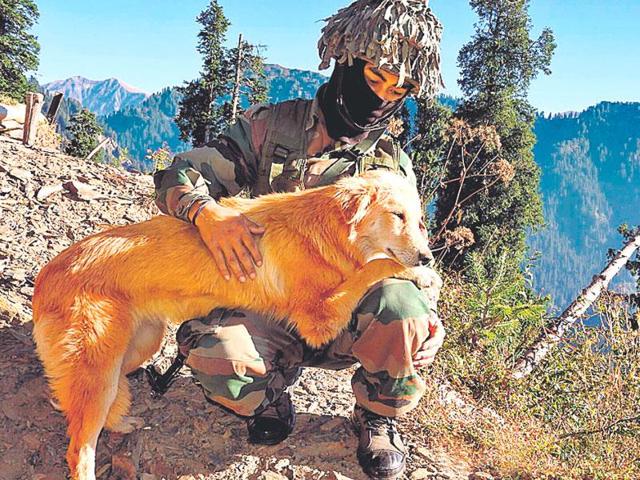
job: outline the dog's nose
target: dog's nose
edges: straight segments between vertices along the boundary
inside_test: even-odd
[[[431,266],[433,265],[435,260],[433,255],[429,248],[427,250],[419,253],[418,262],[419,265],[424,266]]]

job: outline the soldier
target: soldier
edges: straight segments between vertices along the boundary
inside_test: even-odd
[[[319,42],[320,68],[328,68],[332,58],[336,63],[330,80],[319,89],[313,101],[298,99],[277,104],[253,106],[221,135],[207,145],[176,156],[170,167],[154,174],[158,207],[165,213],[194,224],[224,277],[250,281],[263,261],[256,241],[265,230],[233,209],[219,205],[215,200],[247,190],[254,195],[326,185],[345,175],[355,175],[368,169],[386,168],[398,171],[415,184],[410,158],[385,134],[390,119],[397,113],[408,95],[433,96],[441,84],[439,50],[441,26],[424,0],[358,0],[328,19]],[[425,387],[416,369],[430,364],[443,341],[444,329],[435,311],[441,281],[433,271],[433,283],[427,292],[407,280],[388,279],[372,287],[353,314],[349,329],[321,350],[310,349],[298,334],[248,311],[216,309],[207,317],[186,322],[178,333],[179,344],[208,398],[246,418],[251,443],[274,444],[284,440],[294,428],[295,416],[289,389],[305,365],[336,370],[360,363],[352,380],[356,403],[352,419],[359,433],[358,459],[365,472],[373,478],[395,478],[403,472],[407,455],[396,427],[396,417],[416,407]],[[274,179],[275,164],[282,165]]]

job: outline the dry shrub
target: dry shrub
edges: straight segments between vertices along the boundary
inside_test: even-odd
[[[559,456],[568,472],[577,478],[610,479],[640,479],[640,456],[637,451],[637,440],[640,435],[640,334],[632,328],[633,307],[608,292],[601,296],[593,311],[599,320],[599,327],[579,326],[566,341],[562,348],[557,349],[535,373],[528,377],[518,396],[533,415],[544,420],[545,424],[559,434]]]
[[[35,145],[43,148],[60,149],[62,142],[62,136],[56,132],[56,126],[48,123],[49,122],[40,122],[36,132]]]
[[[13,98],[8,96],[4,94],[0,94],[0,104],[8,105],[13,106],[17,105],[21,102],[19,102]]]
[[[475,243],[475,239],[472,231],[468,227],[460,226],[452,230],[445,230],[443,234],[444,241],[447,248],[454,248],[459,251],[466,249]]]
[[[602,322],[598,328],[581,327],[537,369],[523,381],[513,381],[509,375],[514,350],[506,340],[501,325],[516,321],[515,312],[522,312],[523,305],[500,306],[499,284],[487,322],[481,322],[478,307],[479,287],[454,276],[446,278],[439,310],[449,334],[435,364],[423,375],[428,378],[427,392],[409,426],[419,438],[441,445],[467,459],[476,467],[502,479],[633,480],[640,478],[640,456],[637,452],[637,440],[640,435],[640,334],[632,329],[632,308],[614,296],[604,295],[595,309]],[[444,401],[441,386],[448,383],[466,399],[466,406]],[[530,340],[529,330],[522,330],[522,339],[525,346]]]
[[[468,405],[463,407],[454,403],[444,401],[437,387],[445,378],[430,375],[427,391],[414,415],[413,428],[420,430],[419,436],[445,448],[449,452],[471,464],[476,469],[490,472],[499,478],[526,479],[553,478],[563,470],[555,457],[558,438],[546,429],[540,421],[520,412],[497,411],[486,407],[486,402],[477,402],[469,394],[463,395]]]
[[[487,170],[489,175],[497,177],[502,183],[508,184],[515,178],[516,172],[515,167],[505,159],[499,159],[489,165]]]
[[[387,132],[395,138],[399,138],[402,134],[405,131],[406,127],[402,119],[398,117],[393,117],[389,122],[387,129]]]

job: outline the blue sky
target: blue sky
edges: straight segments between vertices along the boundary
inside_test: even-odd
[[[94,79],[113,77],[150,92],[197,77],[201,59],[195,51],[197,28],[194,18],[209,3],[205,0],[36,0],[42,15],[35,31],[42,46],[38,79],[43,82],[79,75]],[[581,110],[600,101],[640,101],[640,0],[532,0],[530,11],[536,36],[546,25],[554,30],[558,46],[552,65],[553,75],[539,78],[531,85],[530,100],[537,109],[549,112]],[[219,0],[232,24],[228,37],[231,43],[241,31],[250,42],[267,45],[267,61],[288,67],[317,70],[318,62],[316,44],[323,19],[347,4],[350,0]],[[475,17],[466,0],[431,0],[430,5],[445,26],[442,49],[443,71],[448,94],[458,95],[456,57],[460,47],[471,37]]]

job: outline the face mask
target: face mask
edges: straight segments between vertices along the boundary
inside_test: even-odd
[[[328,134],[333,139],[353,144],[363,140],[370,131],[386,128],[389,120],[402,106],[404,98],[394,102],[385,101],[378,97],[369,86],[364,75],[365,60],[355,59],[353,65],[337,64],[328,83],[322,86],[319,95],[320,106],[325,117]]]

